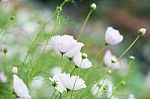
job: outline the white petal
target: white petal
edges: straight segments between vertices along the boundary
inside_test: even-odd
[[[61,81],[66,88],[70,90],[79,90],[83,88],[87,88],[86,87],[85,81],[78,76],[70,76],[70,74],[63,73],[62,75],[61,73],[61,78],[60,76]]]
[[[123,36],[120,34],[118,30],[111,28],[113,27],[108,27],[106,31],[105,38],[105,42],[111,45],[114,45],[119,43],[123,40]]]
[[[78,42],[80,43],[76,43],[78,44],[72,48],[74,49],[69,50],[71,51],[66,52],[65,56],[69,57],[70,58],[71,58],[77,55],[77,53],[79,53],[81,49],[84,45],[85,44]]]
[[[103,62],[104,60],[104,64],[110,68],[117,69],[121,66],[118,65],[120,65],[119,61],[118,61],[116,56],[112,55],[111,51],[109,50],[107,50],[104,55]],[[112,59],[117,60],[117,62],[116,63],[112,63]]]
[[[60,79],[60,74],[55,74],[53,77],[53,79],[50,78],[50,79],[52,82],[56,82],[56,86],[55,89],[61,93],[64,93],[62,92],[66,90],[66,89],[62,83]]]
[[[91,67],[92,67],[92,65],[91,61],[88,60],[90,59],[84,58],[86,59],[82,59],[82,56],[80,51],[74,58],[74,62],[76,66],[83,69],[87,69]]]
[[[13,77],[13,87],[15,92],[18,97],[27,99],[31,99],[31,96],[29,95],[29,91],[26,85],[23,81],[23,80],[18,77],[18,76],[14,74]]]
[[[136,99],[134,95],[132,94],[130,94],[128,98],[129,99]]]

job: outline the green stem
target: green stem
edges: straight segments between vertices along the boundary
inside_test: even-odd
[[[53,99],[54,96],[56,91],[54,87],[54,89],[53,93],[50,99]]]
[[[5,52],[4,55],[4,69],[7,75],[7,62],[6,58],[7,56]]]
[[[125,74],[121,80],[117,85],[112,94],[110,97],[110,99],[111,99],[111,98],[114,94],[116,90],[120,87],[121,83],[125,80],[128,73],[130,69],[132,62],[132,60],[130,60],[128,67],[128,68]]]
[[[74,67],[70,74],[71,75],[72,75],[76,68],[77,67]]]
[[[42,53],[42,55],[45,51],[49,41],[51,36],[54,31],[56,27],[58,22],[57,21],[59,20],[56,20],[53,28],[51,32],[50,31],[50,35],[49,35],[45,45],[43,50]]]
[[[59,99],[61,99],[61,94],[60,92]]]
[[[80,31],[77,39],[79,40],[80,37],[88,21],[90,16],[91,16],[91,15],[93,11],[93,9],[90,9],[89,13],[87,15],[83,25]]]
[[[137,41],[141,36],[142,35],[138,35],[136,38],[129,46],[119,57],[118,60],[121,58],[123,57],[121,56],[124,56],[131,48]]]
[[[52,34],[54,31],[59,22],[59,16],[61,11],[57,11],[56,22],[55,20],[54,26],[50,33],[50,35],[49,35],[43,50],[42,55],[45,51],[47,46]],[[63,7],[67,1],[65,0],[60,4],[61,9]]]
[[[100,54],[106,49],[108,45],[106,45],[98,51],[95,57],[96,60]]]
[[[26,64],[25,63],[28,57],[29,53],[33,46],[36,42],[40,36],[44,28],[47,24],[47,21],[41,28],[40,32],[38,33],[36,37],[31,44],[27,52],[23,62],[22,64]],[[50,21],[51,21],[54,16],[55,16],[56,12],[54,12],[50,18],[49,22]]]
[[[79,76],[77,76],[74,83],[73,88],[71,92],[71,96],[70,99],[72,99],[73,94],[74,90],[77,80],[77,79]],[[79,75],[80,69],[78,71],[78,75]]]

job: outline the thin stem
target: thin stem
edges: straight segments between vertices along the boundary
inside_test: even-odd
[[[53,99],[54,96],[56,91],[54,87],[54,89],[53,93],[50,99]]]
[[[70,75],[72,75],[76,68],[77,67],[74,67],[71,72]]]
[[[73,88],[71,92],[71,96],[70,99],[72,99],[72,97],[74,90],[77,80],[79,77],[79,76],[77,76],[74,83]],[[78,75],[79,75],[80,69],[78,71]],[[81,62],[82,64],[82,61]]]
[[[59,99],[61,99],[61,94],[60,92]]]
[[[136,38],[129,46],[119,57],[118,59],[122,58],[122,56],[124,56],[131,48],[137,41],[141,36],[142,35],[138,35]]]
[[[67,99],[69,91],[67,91],[66,95],[66,99]]]
[[[26,61],[28,57],[30,51],[33,46],[36,42],[40,36],[42,32],[42,31],[46,25],[48,23],[45,23],[42,27],[40,31],[37,35],[36,37],[31,44],[27,52],[23,62],[22,64],[24,64]],[[54,16],[56,13],[57,12],[54,12],[50,19],[51,22],[51,20]]]
[[[53,28],[50,33],[50,35],[49,35],[43,50],[42,53],[43,55],[45,51],[47,46],[52,34],[54,31],[56,27],[59,22],[59,15],[61,11],[57,11],[57,14],[55,23]],[[65,0],[60,4],[61,9],[63,7],[67,1]]]
[[[100,54],[106,49],[108,45],[106,45],[98,51],[95,57],[96,60]]]
[[[93,11],[93,9],[90,9],[89,13],[87,15],[83,25],[80,31],[77,39],[79,40],[80,37],[86,25],[88,20],[89,20],[89,18],[91,15]]]
[[[7,74],[7,62],[6,58],[7,56],[5,52],[4,54],[4,66],[5,64],[4,69]]]
[[[56,27],[58,22],[57,21],[59,20],[56,19],[54,26],[50,33],[50,35],[49,35],[45,45],[43,50],[42,53],[42,55],[45,51],[49,41],[51,36],[54,31]]]
[[[118,84],[114,90],[111,96],[110,95],[110,99],[111,99],[111,98],[114,94],[116,90],[120,87],[121,84],[125,79],[130,69],[132,62],[132,60],[130,60],[127,71],[126,72],[124,76]]]

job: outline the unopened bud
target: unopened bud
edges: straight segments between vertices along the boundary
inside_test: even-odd
[[[82,59],[83,59],[87,58],[87,54],[86,53],[82,53]]]
[[[96,10],[97,7],[95,3],[92,3],[90,7],[92,8],[90,9]]]
[[[108,70],[108,74],[112,74],[112,70]]]
[[[146,32],[146,28],[140,28],[139,33],[141,36],[144,36]]]
[[[4,46],[3,52],[5,55],[8,51],[6,47],[5,48]]]
[[[13,67],[12,69],[12,73],[15,74],[17,74],[18,70],[18,68],[17,67]]]
[[[129,58],[130,60],[134,60],[136,58],[134,56],[130,56]]]

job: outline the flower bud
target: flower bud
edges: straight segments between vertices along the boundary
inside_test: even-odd
[[[109,69],[108,72],[108,74],[112,74],[112,70]]]
[[[90,9],[96,10],[97,7],[95,3],[92,3],[90,7],[92,8]]]
[[[8,51],[6,47],[5,48],[4,46],[3,52],[5,55]]]
[[[144,36],[146,32],[146,28],[140,28],[139,33],[141,36]]]
[[[105,91],[108,90],[108,86],[104,85],[106,86],[103,86],[103,90]]]
[[[60,7],[58,6],[56,10],[59,12],[61,12],[62,11],[62,7]]]
[[[16,18],[14,16],[10,16],[10,20],[14,21],[13,20]]]
[[[130,60],[134,60],[136,58],[134,56],[130,56],[129,58]]]
[[[122,81],[121,84],[123,86],[127,83],[124,81]]]
[[[18,68],[17,67],[13,67],[12,69],[12,73],[15,74],[17,74],[18,70]]]
[[[116,61],[116,58],[112,57],[111,61],[112,63],[116,63],[117,59]]]
[[[87,58],[87,54],[86,53],[82,53],[82,59],[83,59]]]

